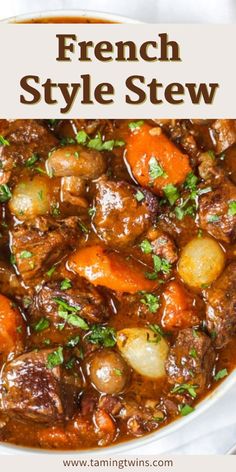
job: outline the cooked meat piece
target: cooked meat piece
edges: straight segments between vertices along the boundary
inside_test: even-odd
[[[28,227],[24,224],[16,227],[12,232],[12,252],[15,258],[17,268],[24,282],[29,285],[35,285],[42,275],[50,267],[64,255],[66,250],[69,250],[73,245],[79,233],[78,221],[78,217],[70,217],[66,219],[56,222],[49,223],[49,227],[45,226],[46,218],[37,218],[35,226]]]
[[[55,136],[42,124],[36,120],[12,120],[7,121],[1,125],[2,130],[1,133],[10,144],[6,146],[0,146],[0,164],[1,162],[0,177],[4,180],[0,183],[5,183],[9,180],[12,170],[15,168],[16,164],[23,164],[34,154],[43,159],[45,159],[48,155],[49,151],[56,146],[58,142]]]
[[[124,182],[114,182],[101,179],[97,184],[97,188],[94,205],[96,210],[93,220],[96,232],[102,240],[112,247],[123,246],[127,245],[135,241],[143,232],[147,230],[157,215],[157,201],[156,197],[146,190],[142,190],[141,202],[136,197],[138,189]]]
[[[172,264],[176,262],[178,258],[177,251],[177,249],[174,242],[169,235],[163,232],[163,231],[156,228],[151,228],[148,232],[146,236],[149,241],[151,242],[152,250],[153,254],[157,255],[162,258],[166,259],[168,262]]]
[[[55,298],[60,299],[70,306],[75,307],[79,307],[78,315],[91,323],[97,323],[102,321],[107,318],[109,314],[102,295],[101,295],[97,289],[82,279],[77,279],[71,283],[72,287],[66,290],[60,289],[62,282],[52,282],[42,286],[42,287],[35,296],[32,305],[30,305],[29,310],[31,317],[34,321],[43,316],[50,318],[53,322],[62,321],[58,315],[58,305],[55,300]]]
[[[101,397],[98,407],[103,409],[107,412],[116,418],[118,418],[127,423],[127,428],[130,434],[137,436],[143,435],[146,432],[154,430],[158,427],[158,419],[161,423],[164,418],[164,414],[160,409],[157,401],[148,400],[143,404],[141,405],[135,400],[133,398],[121,399],[117,397],[108,395]]]
[[[2,372],[0,387],[1,391],[0,402],[0,410],[13,415],[19,415],[32,420],[42,422],[48,422],[55,421],[62,418],[63,408],[61,399],[60,384],[61,373],[59,365],[51,369],[48,366],[48,357],[54,350],[43,350],[30,352],[17,358],[5,366]]]
[[[215,360],[215,353],[213,347],[212,347],[210,338],[204,333],[188,328],[180,331],[174,344],[170,350],[166,363],[166,370],[168,377],[169,384],[182,384],[187,383],[197,386],[196,393],[200,392],[207,387],[210,381]]]
[[[17,296],[21,296],[26,292],[23,286],[21,285],[19,277],[15,274],[13,267],[8,264],[4,261],[0,261],[0,292],[6,294],[4,295]]]
[[[217,347],[224,347],[236,332],[236,262],[232,262],[225,270],[218,280],[217,279],[207,291],[207,303],[206,316],[208,329],[211,333],[213,338],[215,338],[215,343]]]
[[[205,153],[201,153],[198,159],[199,165],[198,169],[200,177],[208,183],[214,186],[219,185],[224,178],[224,171],[217,164],[217,159],[215,159],[211,152],[203,152]]]
[[[212,131],[215,143],[215,150],[217,154],[219,154],[225,151],[225,150],[236,142],[236,120],[228,119],[218,119],[213,123],[212,127]]]
[[[75,176],[66,176],[68,177],[63,177],[61,180],[61,198],[63,202],[67,202],[73,205],[79,206],[84,208],[88,208],[88,203],[86,199],[85,200],[86,188],[86,182],[85,180]]]
[[[230,204],[236,201],[236,187],[228,179],[224,179],[220,186],[214,190],[200,197],[199,206],[199,224],[202,229],[204,229],[217,239],[227,242],[234,241],[236,237],[236,215],[230,212]]]

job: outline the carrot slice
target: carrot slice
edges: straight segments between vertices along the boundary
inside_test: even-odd
[[[24,323],[21,315],[18,309],[14,305],[12,301],[0,293],[0,346],[1,356],[5,361],[11,354],[19,354],[23,349],[23,344],[25,329]]]
[[[145,124],[131,133],[128,139],[126,151],[126,158],[134,177],[140,185],[149,188],[154,192],[161,195],[165,186],[169,184],[177,185],[183,183],[188,173],[191,172],[188,156],[180,151],[176,146],[163,132],[159,133],[155,133],[155,128]]]
[[[193,304],[193,299],[184,288],[184,287],[175,281],[171,281],[167,286],[162,296],[163,297],[162,304],[163,315],[162,316],[162,326],[168,330],[179,328],[185,328],[197,325],[199,324],[199,319],[194,309]]]
[[[158,283],[157,281],[149,280],[145,277],[145,267],[141,264],[131,259],[128,260],[116,252],[109,252],[99,245],[87,247],[78,250],[70,256],[69,266],[72,270],[80,275],[96,286],[97,285],[101,285],[116,291],[123,292],[134,293],[141,290],[150,291],[156,287]]]

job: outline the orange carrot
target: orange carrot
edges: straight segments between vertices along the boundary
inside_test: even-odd
[[[51,427],[46,428],[39,430],[39,431],[37,435],[40,446],[46,448],[55,448],[66,449],[71,446],[69,434],[68,436],[62,427],[54,426]]]
[[[69,266],[72,270],[88,280],[90,282],[95,285],[101,285],[116,291],[123,292],[134,293],[141,290],[150,291],[157,287],[158,282],[152,280],[148,280],[145,276],[145,267],[141,264],[131,259],[128,260],[118,253],[109,251],[109,252],[99,245],[87,247],[78,250],[70,256]]]
[[[115,436],[116,431],[116,427],[114,422],[110,415],[104,410],[102,409],[98,409],[95,413],[95,423],[99,431],[106,434],[110,436]]]
[[[131,133],[128,139],[126,158],[131,168],[133,175],[139,184],[150,189],[155,193],[162,194],[165,186],[169,184],[177,185],[183,183],[188,173],[191,172],[188,156],[182,153],[172,141],[162,132],[155,134],[155,129],[148,125],[144,124]]]
[[[193,306],[193,300],[183,286],[178,283],[172,280],[167,286],[162,296],[163,297],[162,304],[163,315],[162,316],[162,326],[168,330],[171,330],[177,328],[185,328],[193,326],[198,324],[199,320]]]
[[[0,293],[0,349],[2,356],[3,360],[5,360],[13,354],[19,354],[23,349],[23,345],[25,329],[24,323],[21,315],[18,309],[14,305],[12,301]]]

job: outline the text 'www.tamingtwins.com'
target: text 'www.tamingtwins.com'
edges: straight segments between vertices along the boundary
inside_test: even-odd
[[[141,459],[137,458],[133,459],[96,459],[91,458],[89,459],[66,459],[62,461],[64,467],[85,468],[99,468],[107,470],[112,469],[112,468],[121,470],[125,469],[150,468],[169,468],[174,467],[174,462],[170,459]]]

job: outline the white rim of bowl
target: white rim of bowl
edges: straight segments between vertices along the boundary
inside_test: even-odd
[[[21,446],[8,443],[0,442],[0,447],[3,451],[16,453],[43,454],[66,455],[76,454],[87,455],[97,455],[118,454],[150,444],[169,435],[170,435],[194,420],[198,416],[199,416],[212,406],[232,387],[236,384],[236,368],[229,376],[204,399],[197,404],[195,411],[185,417],[176,419],[171,423],[141,438],[133,439],[103,448],[93,448],[89,450],[54,450],[40,449]],[[68,17],[77,17],[106,20],[134,24],[141,24],[144,22],[127,17],[106,12],[102,12],[83,10],[68,9],[66,10],[60,9],[58,10],[49,10],[45,11],[28,13],[15,16],[1,20],[0,23],[10,23],[43,18]]]
[[[116,21],[121,23],[140,24],[144,22],[124,16],[107,12],[99,12],[94,10],[90,10],[78,9],[79,10],[71,9],[62,10],[64,9],[59,9],[57,10],[49,10],[37,12],[28,13],[14,16],[2,19],[0,23],[11,23],[18,22],[26,20],[31,20],[45,18],[53,18],[60,17],[58,18],[69,17],[89,18],[93,19],[98,20]]]

